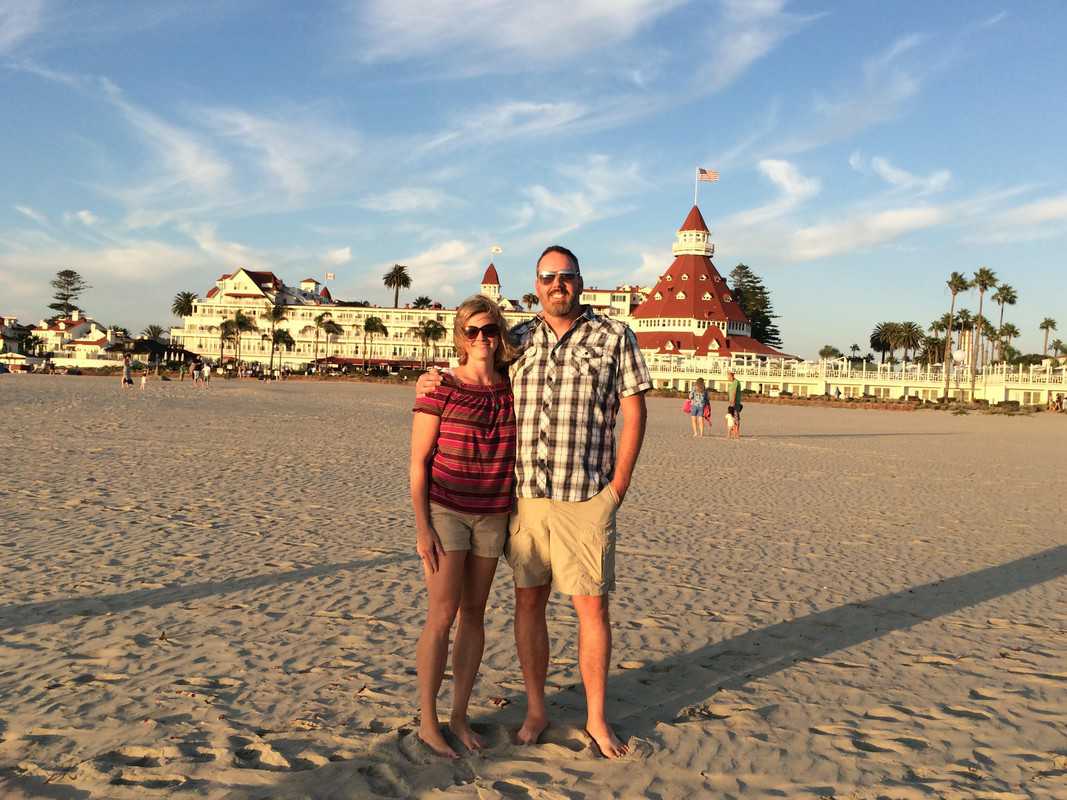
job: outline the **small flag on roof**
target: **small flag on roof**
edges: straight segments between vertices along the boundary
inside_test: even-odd
[[[719,181],[720,175],[718,171],[701,168],[697,168],[697,178],[699,181],[714,182]]]
[[[326,272],[325,277],[327,281],[336,279],[335,278],[335,273],[330,272]]]

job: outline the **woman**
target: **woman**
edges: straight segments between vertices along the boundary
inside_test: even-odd
[[[488,298],[478,294],[458,306],[453,336],[459,364],[434,392],[415,400],[410,468],[411,493],[416,523],[417,547],[429,595],[428,616],[418,644],[417,661],[420,707],[419,738],[441,757],[458,758],[442,734],[438,721],[436,701],[446,664],[450,631],[458,612],[459,619],[453,649],[453,706],[449,727],[468,750],[477,751],[485,745],[468,725],[467,708],[484,647],[484,608],[506,536],[513,484],[516,431],[511,388],[506,377],[506,364],[513,356],[500,308]]]
[[[694,437],[703,437],[705,428],[706,410],[710,408],[710,400],[703,378],[698,378],[689,393],[691,426]]]

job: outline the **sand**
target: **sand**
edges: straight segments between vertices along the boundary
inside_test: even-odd
[[[487,649],[472,711],[490,751],[449,764],[433,757],[412,736],[415,700],[413,651],[424,608],[405,482],[410,388],[350,383],[150,383],[147,392],[119,391],[117,379],[4,375],[0,380],[4,464],[0,480],[0,797],[545,798],[619,797],[1067,798],[1067,519],[1064,496],[1067,418],[845,411],[748,404],[743,442],[725,442],[718,412],[714,439],[692,440],[678,401],[652,398],[647,442],[630,495],[620,512],[619,581],[613,604],[615,643],[608,707],[634,754],[622,764],[600,759],[584,733],[573,610],[557,595],[550,606],[552,727],[537,748],[509,744],[525,707],[513,646],[510,570],[501,564],[487,612]]]

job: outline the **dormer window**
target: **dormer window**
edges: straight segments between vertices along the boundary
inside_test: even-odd
[[[661,293],[657,291],[654,295],[654,299],[657,300],[662,300],[663,298],[662,293]]]
[[[702,297],[703,301],[708,301],[712,299],[712,295],[709,292],[705,292]]]
[[[699,280],[703,281],[707,280],[707,275],[703,273],[699,276]]]
[[[725,293],[727,294],[724,294],[723,299],[725,302],[732,302],[732,297],[729,293]]]
[[[684,280],[688,280],[688,276],[689,277],[687,273],[683,273],[681,276],[681,280],[686,281]]]
[[[670,275],[667,275],[666,277],[666,281],[672,281],[673,279],[674,278]]]
[[[722,282],[722,280],[721,276],[716,276],[714,280],[715,280],[716,283]]]
[[[686,299],[686,292],[682,291],[678,293],[677,298],[677,299],[682,300]]]

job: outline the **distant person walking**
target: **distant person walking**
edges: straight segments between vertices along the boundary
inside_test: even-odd
[[[742,390],[741,383],[737,379],[734,371],[730,370],[727,375],[728,379],[727,393],[728,407],[727,412],[733,419],[733,425],[728,425],[726,434],[728,438],[740,439],[741,433]]]
[[[121,385],[123,389],[129,388],[133,385],[131,360],[129,355],[125,355],[123,358]]]
[[[147,382],[148,372],[147,368],[141,371],[140,382],[140,391],[144,392]]]
[[[706,420],[710,421],[710,399],[703,378],[698,378],[689,392],[691,431],[694,437],[704,437]]]

